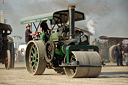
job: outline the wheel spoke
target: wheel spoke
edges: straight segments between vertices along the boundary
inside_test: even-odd
[[[32,68],[33,72],[35,72],[37,68],[38,58],[38,56],[37,47],[34,45],[33,44],[30,50],[30,56],[29,54],[30,58],[30,61],[28,61],[32,64],[30,64],[31,66],[31,70]]]
[[[31,56],[32,61],[34,58],[34,56]]]
[[[45,49],[45,47],[44,43],[41,42],[43,41],[30,41],[28,45],[27,44],[26,53],[26,57],[25,55],[26,59],[25,57],[26,61],[26,64],[27,70],[31,73],[35,75],[38,74],[42,74],[44,71],[46,67],[46,61],[44,59],[40,59],[41,57],[45,57],[42,55],[44,54],[40,52],[43,51],[38,49],[38,48]]]
[[[47,56],[49,60],[50,58],[51,60],[51,55],[50,54]]]

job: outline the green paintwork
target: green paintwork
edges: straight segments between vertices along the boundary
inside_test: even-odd
[[[63,47],[63,45],[59,45],[62,47],[59,49],[55,48],[58,50],[56,51],[55,49],[55,53],[58,55],[64,55],[65,53]]]
[[[37,54],[37,50],[38,49],[34,48],[35,51],[34,54],[35,59],[34,63],[36,64],[38,57],[37,56],[38,52]]]
[[[50,40],[53,41],[59,41],[59,34],[57,33],[52,33],[50,37]],[[53,39],[52,36],[56,36],[56,39]]]
[[[61,49],[57,49],[59,50],[55,51],[55,54],[60,55],[64,55],[64,54]]]
[[[66,49],[66,55],[67,63],[71,62],[69,60],[69,56],[72,50],[84,49],[84,51],[88,51],[88,49],[93,49],[95,51],[99,52],[99,48],[97,46],[91,45],[86,46],[88,45],[70,45],[72,46],[67,46]]]
[[[35,63],[32,65],[33,68],[37,66],[38,59],[38,55],[37,48],[33,45],[31,52],[31,56],[32,60],[31,62]]]
[[[34,55],[35,59],[34,62],[34,66],[36,66],[37,58],[37,53],[36,49]]]
[[[40,40],[43,42],[44,42],[43,37],[45,34],[46,33],[42,33],[40,36]]]
[[[27,17],[21,19],[20,24],[27,24],[35,22],[40,22],[41,21],[53,19],[53,13],[49,13],[45,14],[39,15]]]
[[[61,46],[61,51],[65,54],[64,50],[64,46]]]

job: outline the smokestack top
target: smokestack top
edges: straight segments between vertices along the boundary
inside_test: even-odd
[[[68,6],[69,12],[69,28],[70,32],[69,30],[70,39],[74,39],[74,31],[75,19],[75,6]]]
[[[73,9],[77,8],[73,5],[69,6],[68,5],[68,9]]]

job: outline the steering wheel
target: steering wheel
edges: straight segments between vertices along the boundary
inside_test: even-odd
[[[34,41],[35,40],[39,40],[41,33],[42,32],[36,32],[33,36]]]

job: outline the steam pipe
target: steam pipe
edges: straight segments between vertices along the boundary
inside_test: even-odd
[[[74,37],[74,31],[75,19],[75,6],[70,6],[68,7],[69,11],[69,33],[70,39],[73,39]]]

